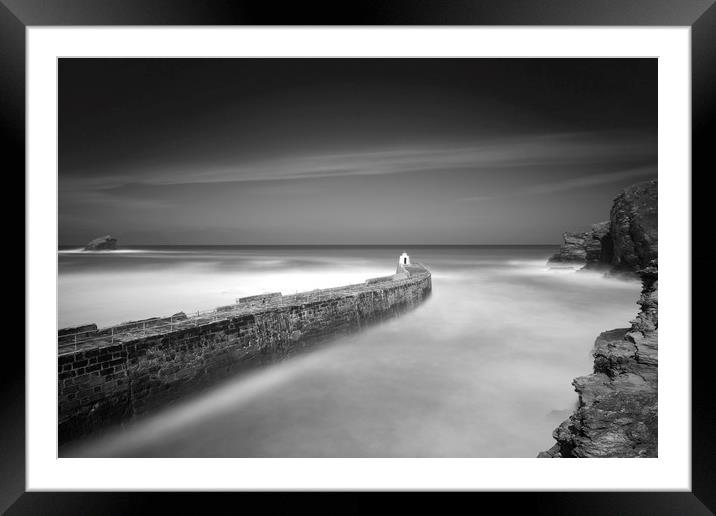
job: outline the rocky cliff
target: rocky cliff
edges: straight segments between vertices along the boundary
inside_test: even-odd
[[[637,270],[648,266],[650,262],[658,257],[657,245],[658,241],[658,182],[654,180],[634,185],[624,190],[615,200],[610,213],[611,231],[613,246],[613,253],[611,259],[611,265],[618,270]]]
[[[617,329],[604,332],[597,338],[593,349],[594,369],[592,374],[576,378],[573,383],[579,397],[577,410],[552,433],[556,443],[550,450],[540,453],[538,457],[656,457],[658,450],[658,276],[657,239],[657,182],[651,181],[630,187],[616,198],[611,212],[609,234],[614,247],[608,263],[616,271],[635,271],[642,279],[642,291],[638,303],[641,309],[629,328]]]
[[[604,332],[596,340],[593,351],[594,361],[594,373],[576,379],[572,382],[579,396],[578,409],[552,433],[557,442],[550,450],[540,453],[538,457],[657,457],[658,445],[657,393],[658,387],[658,265],[655,259],[650,265],[640,271],[643,283],[643,289],[639,302],[641,310],[630,328],[618,329]]]
[[[594,224],[587,232],[564,232],[563,241],[558,252],[549,259],[551,265],[567,264],[584,264],[586,269],[609,269],[613,272],[624,273],[634,273],[638,270],[647,266],[652,260],[657,258],[658,230],[658,212],[657,208],[658,186],[657,179],[632,185],[616,197],[610,212],[610,220]]]

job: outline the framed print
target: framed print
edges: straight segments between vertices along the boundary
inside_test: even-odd
[[[24,350],[14,349],[26,374],[4,379],[13,431],[5,437],[8,511],[20,515],[46,504],[69,513],[90,502],[99,511],[125,511],[122,495],[88,495],[88,491],[146,492],[136,500],[158,500],[149,491],[529,491],[547,513],[563,504],[600,514],[617,505],[626,513],[702,513],[714,508],[708,346],[693,331],[708,303],[692,301],[692,273],[706,292],[710,257],[691,251],[708,216],[692,208],[706,191],[691,186],[712,161],[706,133],[712,123],[716,11],[709,1],[658,5],[541,2],[527,10],[509,2],[405,5],[399,2],[356,11],[355,20],[318,6],[272,13],[248,1],[232,7],[179,2],[158,11],[140,3],[65,2],[62,7],[6,1],[3,10],[3,112],[17,170],[24,169],[26,200],[26,333]]]

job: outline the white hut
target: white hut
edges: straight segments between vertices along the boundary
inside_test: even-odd
[[[400,255],[399,260],[399,264],[404,265],[410,265],[410,259],[407,253],[405,251]]]

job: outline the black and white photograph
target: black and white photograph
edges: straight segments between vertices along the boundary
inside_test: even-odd
[[[449,58],[445,57],[105,58],[58,58],[57,443],[59,458],[473,457],[478,458],[658,458],[658,58]]]
[[[481,507],[496,501],[504,512],[544,514],[705,515],[715,511],[713,349],[703,332],[711,305],[713,253],[701,249],[709,240],[708,175],[714,168],[715,0],[491,0],[267,3],[250,0],[0,0],[0,105],[8,251],[18,249],[15,199],[24,195],[24,248],[24,278],[24,304],[24,325],[6,316],[6,329],[25,332],[20,340],[6,338],[0,387],[0,514],[227,514],[260,497],[264,510],[295,510],[310,493],[346,494],[330,511],[362,511],[359,493],[462,493]],[[21,277],[14,267],[6,267],[7,280]]]

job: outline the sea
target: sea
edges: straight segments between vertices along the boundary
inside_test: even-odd
[[[351,335],[339,337],[279,363],[239,375],[126,424],[62,447],[60,456],[105,457],[532,457],[553,445],[552,430],[571,414],[578,400],[571,379],[592,372],[591,348],[599,332],[627,326],[638,310],[639,282],[569,268],[550,268],[545,261],[559,246],[187,246],[129,247],[114,251],[88,252],[69,247],[58,250],[58,328],[94,323],[101,327],[148,317],[194,312],[232,303],[239,297],[279,291],[285,294],[363,282],[369,278],[392,274],[402,251],[432,270],[432,295],[414,310]]]

